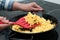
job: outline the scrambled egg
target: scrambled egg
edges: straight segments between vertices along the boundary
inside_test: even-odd
[[[46,20],[46,19],[35,14],[32,14],[31,12],[27,12],[29,13],[24,17],[27,22],[31,25],[35,24],[33,23],[38,23],[38,22],[42,24],[32,29],[32,32],[31,32],[28,30],[23,30],[25,31],[18,29],[22,27],[21,26],[15,25],[12,26],[12,30],[19,32],[32,33],[40,32],[44,32],[50,30],[54,28],[55,24],[51,24],[52,21],[48,20],[50,19]]]

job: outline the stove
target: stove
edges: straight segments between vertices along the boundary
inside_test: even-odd
[[[49,32],[42,34],[30,35],[17,34],[16,32],[12,32],[11,29],[9,32],[11,33],[9,34],[8,35],[6,40],[57,40],[58,38],[58,34],[56,30],[53,30]]]
[[[47,2],[45,1],[44,3],[40,2],[43,4],[39,4],[41,3],[37,0],[38,1],[35,0],[35,2],[36,2],[40,5],[45,9],[46,13],[57,18],[58,22],[58,24],[57,28],[51,31],[46,33],[47,34],[44,34],[40,35],[42,34],[32,35],[26,35],[18,34],[10,30],[10,28],[6,28],[6,29],[0,32],[0,40],[60,40],[60,5],[52,3]],[[0,15],[3,16],[5,16],[10,19],[14,17],[25,13],[26,12],[16,11],[11,11],[13,12],[7,11],[0,11]],[[27,1],[25,2],[24,0],[24,3],[29,2]],[[2,13],[3,13],[3,14],[2,15]],[[18,14],[17,15],[17,13],[18,13]]]

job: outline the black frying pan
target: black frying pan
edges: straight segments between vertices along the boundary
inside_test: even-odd
[[[51,23],[55,23],[56,25],[54,28],[48,31],[44,32],[33,33],[29,33],[17,32],[13,30],[12,29],[12,25],[10,28],[13,32],[21,34],[34,34],[45,33],[51,31],[57,27],[58,22],[56,18],[52,16],[47,14],[44,14],[40,13],[43,15],[39,15],[45,18],[46,20],[49,19],[53,22]],[[18,20],[20,18],[28,14],[21,14],[23,15],[19,15],[15,17],[11,18],[11,21],[15,21],[14,22]]]

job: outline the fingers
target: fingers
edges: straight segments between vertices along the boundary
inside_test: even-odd
[[[33,6],[33,10],[38,11],[43,11],[44,9],[40,6],[34,2],[31,4],[33,4],[32,8]]]
[[[13,22],[11,22],[5,17],[0,16],[0,21],[1,21],[6,24],[13,24]]]
[[[0,27],[4,27],[4,28],[10,25],[11,24],[0,24]]]
[[[0,21],[2,21],[4,23],[8,23],[10,21],[5,18],[7,17],[4,17],[0,16]]]
[[[15,22],[11,22],[8,20],[4,20],[1,22],[4,22],[4,24],[13,24]]]
[[[12,22],[7,23],[9,24],[0,24],[0,27],[6,27],[11,25],[12,24],[14,23]]]
[[[38,8],[32,8],[32,11],[36,11],[36,12],[41,10]]]
[[[40,6],[34,2],[32,3],[33,7],[38,8],[40,8]]]
[[[7,27],[8,27],[14,23],[12,22],[9,21],[9,19],[8,21],[6,17],[4,17],[0,16],[0,21],[1,21],[5,24],[0,24],[0,30],[5,29]]]
[[[10,26],[11,25],[15,22],[9,22]]]
[[[7,24],[8,22],[9,24],[9,20],[2,20],[2,22]]]
[[[0,31],[10,26],[10,24],[0,24]]]
[[[6,19],[6,17],[0,16],[0,20],[2,20]]]

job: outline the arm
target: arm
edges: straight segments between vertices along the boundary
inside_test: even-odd
[[[44,9],[42,8],[34,2],[26,4],[19,3],[14,1],[15,0],[0,0],[0,10],[18,10],[22,11],[20,10],[25,11],[40,11]]]
[[[43,8],[36,3],[34,2],[25,4],[21,3],[14,2],[12,9],[15,10],[26,11],[43,11]]]

